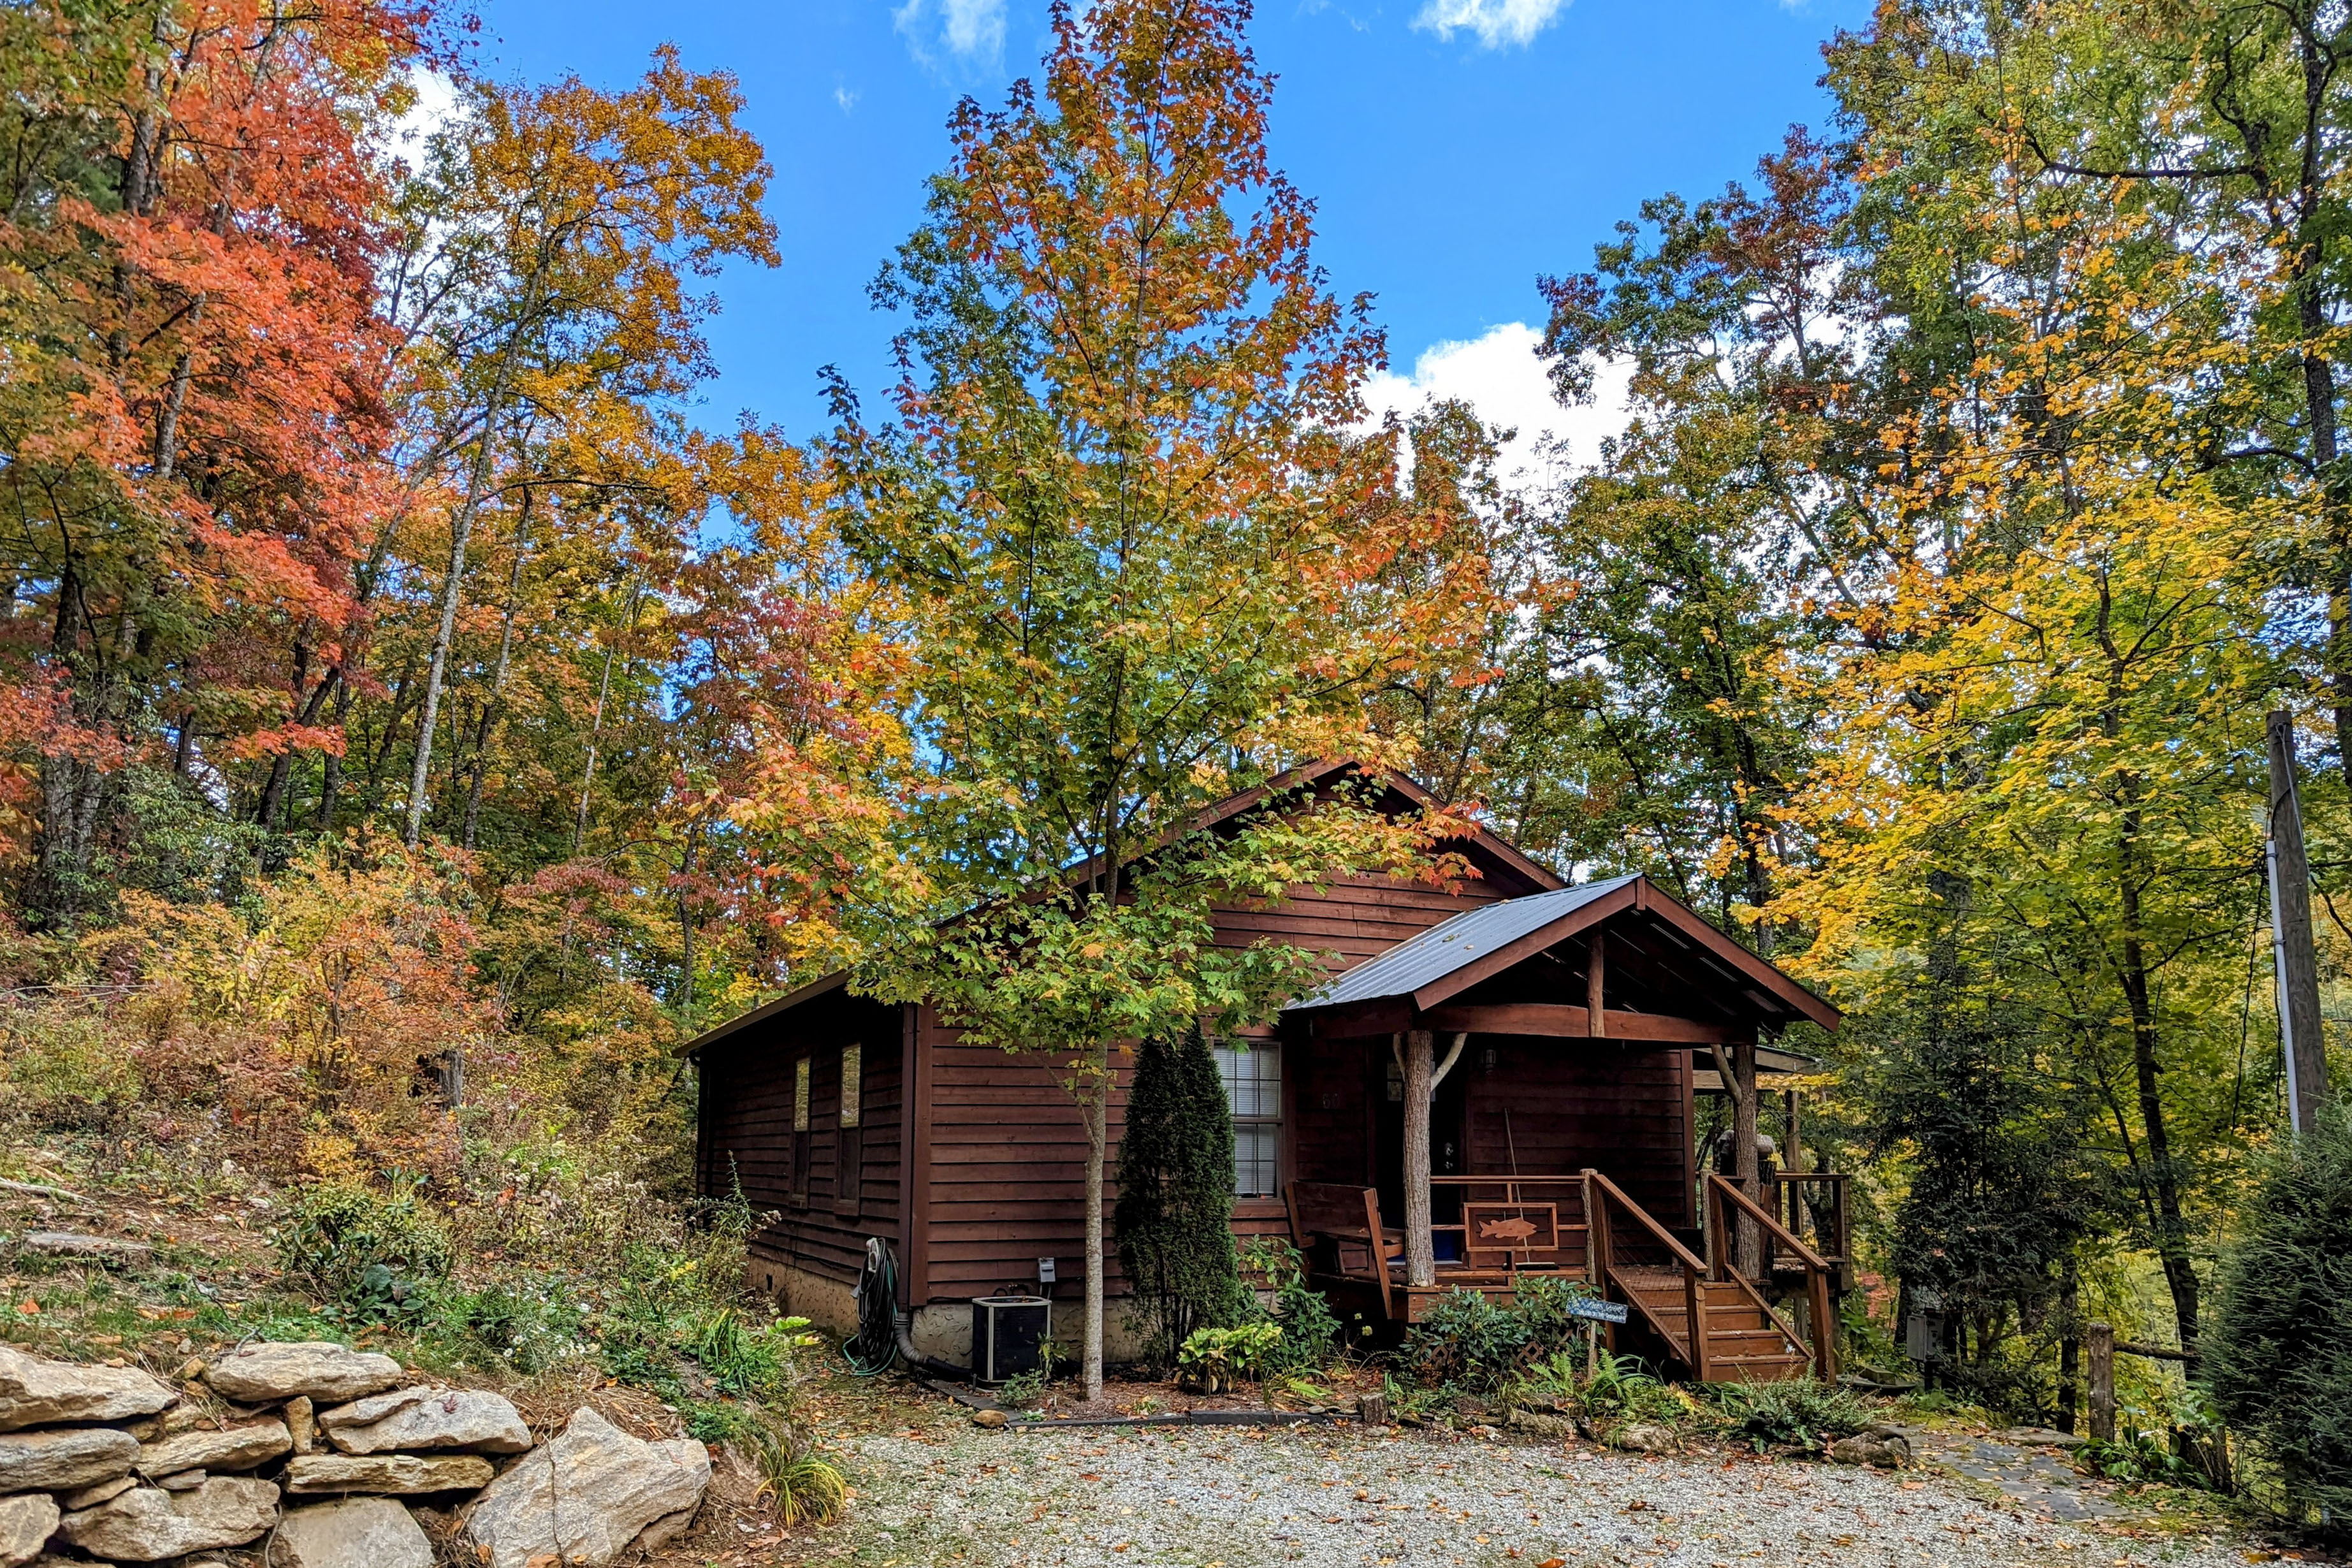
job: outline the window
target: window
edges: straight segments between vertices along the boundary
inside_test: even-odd
[[[803,1056],[794,1063],[793,1106],[788,1201],[804,1206],[807,1203],[811,1154],[810,1113],[812,1059]]]
[[[853,1043],[842,1048],[839,1109],[835,1157],[835,1213],[854,1215],[858,1213],[862,1183],[863,1145],[861,1121],[862,1047]]]
[[[1236,1196],[1247,1197],[1277,1195],[1281,1096],[1280,1046],[1270,1041],[1216,1046],[1215,1055],[1234,1123]]]

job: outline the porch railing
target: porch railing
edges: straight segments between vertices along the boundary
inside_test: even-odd
[[[1799,1238],[1772,1214],[1720,1174],[1709,1173],[1706,1183],[1711,1278],[1735,1283],[1793,1345],[1802,1338],[1769,1304],[1757,1282],[1739,1271],[1732,1260],[1736,1216],[1743,1216],[1758,1227],[1762,1247],[1784,1247],[1804,1269],[1811,1359],[1815,1376],[1823,1383],[1835,1382],[1835,1321],[1832,1314],[1833,1266]]]
[[[1584,1180],[1580,1175],[1432,1175],[1430,1185],[1457,1193],[1463,1204],[1494,1205],[1508,1209],[1549,1210],[1556,1239],[1551,1247],[1475,1246],[1467,1223],[1433,1224],[1432,1232],[1453,1234],[1462,1237],[1456,1264],[1465,1270],[1478,1268],[1474,1252],[1503,1253],[1503,1271],[1558,1271],[1570,1273],[1582,1269],[1590,1246]]]
[[[1775,1208],[1783,1211],[1785,1230],[1803,1240],[1811,1233],[1811,1246],[1832,1265],[1841,1267],[1852,1262],[1848,1173],[1785,1171],[1775,1173],[1773,1191],[1766,1195]],[[1773,1268],[1772,1245],[1768,1239],[1765,1267]]]
[[[1712,1368],[1707,1329],[1707,1265],[1605,1175],[1589,1168],[1583,1173],[1587,1222],[1589,1226],[1588,1279],[1606,1296],[1612,1292],[1643,1316],[1652,1330],[1669,1344],[1702,1383],[1709,1381]],[[1670,1311],[1660,1311],[1655,1297],[1655,1279],[1636,1275],[1625,1253],[1643,1248],[1664,1254],[1666,1276],[1678,1275],[1685,1316],[1680,1332],[1672,1324]],[[1636,1242],[1635,1249],[1622,1247],[1613,1229],[1621,1220],[1629,1223],[1627,1240]]]

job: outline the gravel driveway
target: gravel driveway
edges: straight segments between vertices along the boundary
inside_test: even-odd
[[[1076,1430],[989,1434],[946,1416],[856,1446],[858,1494],[846,1540],[827,1541],[813,1557],[903,1568],[1184,1564],[1191,1568],[1255,1568],[1267,1563],[1540,1566],[1556,1559],[1571,1568],[1635,1563],[1679,1568],[1740,1568],[1743,1563],[2077,1565],[2082,1568],[2158,1563],[2237,1568],[2246,1560],[2242,1543],[2192,1533],[2132,1536],[1985,1501],[1952,1479],[1713,1456],[1664,1460],[1543,1445],[1407,1434],[1369,1435],[1357,1428]]]

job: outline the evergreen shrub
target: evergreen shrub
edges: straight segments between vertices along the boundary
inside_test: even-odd
[[[2322,1108],[2313,1132],[2277,1146],[2263,1160],[2257,1187],[2239,1216],[2239,1237],[2221,1272],[2211,1322],[2201,1338],[2200,1371],[2220,1411],[2277,1471],[2290,1511],[2352,1529],[2352,1103],[2340,1098]]]
[[[1112,1218],[1119,1258],[1135,1292],[1136,1314],[1153,1358],[1164,1363],[1201,1328],[1230,1326],[1245,1316],[1230,1226],[1234,1192],[1234,1142],[1226,1097],[1211,1048],[1197,1026],[1180,1042],[1147,1039],[1140,1047],[1129,1096],[1118,1171],[1118,1194]]]

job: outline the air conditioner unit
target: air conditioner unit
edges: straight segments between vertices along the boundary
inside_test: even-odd
[[[1045,1298],[1034,1296],[994,1296],[972,1299],[972,1370],[977,1381],[992,1384],[1037,1372],[1043,1362],[1042,1346],[1050,1339],[1050,1303]]]

